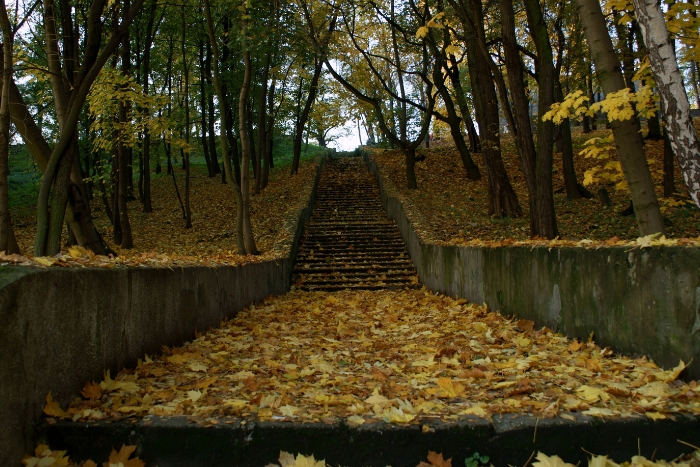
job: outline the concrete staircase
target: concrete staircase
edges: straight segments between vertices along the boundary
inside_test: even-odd
[[[348,289],[368,290],[395,289],[418,286],[418,279],[416,271],[408,256],[405,246],[395,224],[387,219],[381,203],[379,192],[376,182],[368,172],[362,159],[358,157],[339,157],[329,160],[324,166],[319,183],[314,211],[302,238],[295,264],[293,280],[295,287],[304,290],[317,290],[330,291]]]

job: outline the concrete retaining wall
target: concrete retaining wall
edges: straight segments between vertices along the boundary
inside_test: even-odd
[[[104,369],[110,369],[113,375],[123,367],[133,365],[139,357],[159,352],[163,345],[174,346],[194,338],[195,332],[218,326],[221,320],[235,316],[241,309],[270,295],[284,294],[290,289],[292,268],[298,242],[312,210],[321,162],[307,206],[302,210],[289,256],[279,260],[223,267],[131,268],[108,269],[90,268],[47,269],[11,266],[0,267],[0,466],[17,466],[24,453],[33,451],[35,425],[41,415],[48,391],[65,406],[89,380],[101,381]]]
[[[396,221],[423,284],[432,290],[478,303],[486,303],[489,307],[502,313],[532,320],[573,338],[586,339],[592,331],[598,344],[632,355],[647,355],[664,368],[676,366],[680,358],[687,362],[694,357],[688,376],[694,379],[700,378],[700,260],[700,249],[685,247],[660,247],[641,249],[631,249],[627,247],[585,248],[559,248],[514,246],[493,248],[446,246],[422,243],[413,229],[399,200],[386,194],[376,162],[365,156],[369,169],[377,178],[383,203],[388,216]]]

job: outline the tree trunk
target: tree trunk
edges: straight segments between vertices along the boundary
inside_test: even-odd
[[[215,177],[217,174],[214,169],[214,164],[210,152],[209,142],[207,136],[207,131],[208,127],[207,122],[207,100],[206,89],[205,66],[205,55],[204,42],[200,39],[200,52],[199,56],[200,72],[200,105],[201,113],[200,117],[201,129],[201,142],[204,156],[207,167],[209,179]]]
[[[480,1],[471,1],[472,15],[476,22],[474,34],[479,34],[479,38],[474,37],[467,41],[469,75],[472,80],[472,87],[482,149],[482,154],[486,167],[489,184],[489,214],[497,217],[514,216],[520,216],[522,212],[517,196],[512,187],[501,156],[498,105],[493,76],[488,61],[491,57],[486,57],[474,41],[479,40],[484,41],[483,18],[483,13]]]
[[[476,130],[460,79],[460,74],[458,64],[452,55],[451,59],[451,63],[447,70],[447,74],[449,75],[455,95],[455,99],[457,102],[463,122],[466,128],[469,139],[470,147],[472,152],[477,153],[481,151],[479,136]]]
[[[536,151],[529,114],[529,105],[524,78],[524,73],[515,32],[515,19],[512,0],[501,0],[500,4],[502,33],[505,61],[513,108],[514,117],[516,125],[514,129],[516,146],[522,162],[523,173],[529,193],[530,223],[530,232],[531,236],[538,234],[537,227],[539,223],[534,220],[538,211],[536,205],[536,182],[535,171]]]
[[[268,93],[267,111],[268,115],[265,124],[266,124],[265,137],[265,147],[263,165],[262,170],[261,189],[263,189],[268,185],[269,179],[269,172],[272,165],[273,134],[275,117],[274,112],[274,99],[276,84],[276,79],[274,76]]]
[[[267,102],[267,84],[272,56],[272,40],[268,40],[268,50],[265,59],[262,76],[260,80],[260,87],[257,124],[257,154],[256,163],[255,194],[259,194],[262,188],[263,170],[263,159],[266,159],[266,136],[265,138],[267,120],[266,116]]]
[[[431,46],[433,57],[436,62],[433,68],[433,81],[438,90],[444,104],[452,138],[459,153],[468,179],[473,180],[479,180],[481,176],[478,166],[474,163],[461,131],[461,121],[458,115],[448,89],[445,85],[443,72],[448,66],[443,50],[439,50],[433,38],[431,31],[428,35],[428,40]],[[447,33],[447,39],[449,42],[449,33]],[[448,41],[445,46],[449,45]]]
[[[554,209],[552,179],[554,125],[552,121],[542,121],[542,117],[549,109],[554,102],[555,84],[555,71],[553,61],[553,55],[547,25],[543,17],[538,0],[525,0],[525,5],[530,33],[537,51],[538,65],[538,106],[537,143],[538,147],[535,171],[537,188],[536,194],[537,200],[537,213],[536,220],[537,234],[544,238],[552,239],[558,236],[558,231]]]
[[[10,112],[10,89],[13,76],[13,41],[12,31],[5,4],[0,5],[0,27],[3,36],[2,51],[2,81],[0,95],[0,250],[7,254],[19,254],[20,250],[14,234],[9,207],[9,186],[8,182],[9,168],[10,124],[11,119]]]
[[[297,173],[300,159],[303,134],[307,119],[316,96],[318,83],[323,67],[323,59],[317,56],[314,71],[305,105],[301,113],[297,122],[293,148],[293,158],[290,173],[293,175]]]
[[[150,161],[151,145],[151,136],[149,128],[147,126],[144,130],[143,143],[143,165],[142,169],[143,179],[143,212],[148,213],[153,211],[152,205],[151,186]],[[156,10],[158,3],[156,0],[152,0],[147,26],[146,39],[143,62],[143,91],[146,96],[149,92],[149,79],[151,71],[150,63],[151,49],[153,41],[155,16]],[[144,112],[149,111],[144,108]]]
[[[208,92],[207,101],[208,120],[207,118],[209,139],[208,140],[210,160],[215,173],[216,174],[222,173],[221,166],[220,168],[216,147],[215,116],[214,93]],[[211,49],[211,44],[207,42],[206,47],[207,53],[205,63],[206,77],[207,85],[213,87],[211,65],[212,58]]]
[[[181,9],[181,30],[182,38],[181,46],[183,63],[184,87],[185,127],[185,138],[187,149],[184,154],[185,168],[185,216],[186,223],[185,228],[192,228],[192,220],[190,202],[190,152],[189,148],[190,140],[190,116],[189,93],[189,68],[187,63],[186,46],[186,35],[187,29],[185,15],[185,7],[183,2]]]
[[[645,156],[642,140],[633,121],[629,119],[624,121],[616,120],[611,122],[616,147],[620,163],[629,187],[640,234],[644,236],[660,232],[664,234],[665,228],[650,172]],[[625,84],[600,6],[597,0],[576,0],[580,18],[598,78],[604,92],[608,94],[625,88]]]
[[[700,208],[700,142],[693,126],[689,103],[677,62],[675,52],[667,31],[663,13],[658,3],[653,0],[633,0],[636,16],[643,34],[652,71],[661,103],[661,110],[671,148],[676,157],[690,194],[696,205]]]
[[[664,128],[664,143],[663,147],[664,151],[663,164],[663,187],[664,197],[667,198],[671,197],[676,192],[674,184],[674,156],[666,130]]]
[[[246,249],[243,236],[243,222],[242,195],[240,187],[234,177],[229,152],[228,140],[226,130],[228,123],[227,119],[225,95],[220,78],[219,67],[219,51],[212,18],[211,13],[210,0],[204,0],[204,6],[207,25],[207,32],[213,55],[213,72],[212,76],[214,85],[218,98],[221,124],[220,141],[224,166],[224,173],[227,183],[232,189],[234,193],[236,204],[236,240],[239,255],[246,255]]]
[[[251,74],[250,51],[246,49],[243,54],[243,58],[245,67],[239,102],[239,130],[241,141],[241,183],[242,201],[243,231],[246,253],[254,255],[259,254],[256,246],[251,224],[250,213],[250,166],[251,148],[247,128],[248,120],[246,110],[251,79]],[[245,22],[243,23],[244,34],[245,36]]]

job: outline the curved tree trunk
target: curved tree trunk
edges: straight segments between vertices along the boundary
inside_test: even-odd
[[[677,62],[674,48],[670,39],[662,11],[658,3],[652,0],[633,0],[636,16],[642,31],[661,104],[661,111],[665,124],[670,145],[676,157],[690,194],[696,205],[700,208],[700,142],[693,126],[688,99]]]
[[[297,122],[294,139],[293,152],[293,158],[291,166],[290,174],[294,175],[298,172],[298,168],[300,159],[303,134],[307,119],[316,96],[318,83],[323,67],[323,59],[317,57],[313,76],[310,84],[309,93],[307,97],[306,102]]]
[[[248,117],[247,119],[246,107],[251,79],[251,72],[250,51],[245,49],[243,57],[245,67],[244,76],[239,101],[239,130],[241,141],[241,183],[242,201],[243,233],[246,251],[249,254],[255,255],[259,253],[256,246],[251,224],[250,213],[250,168],[251,148],[247,129]]]
[[[467,42],[469,72],[475,97],[474,101],[479,128],[482,149],[481,153],[484,159],[489,183],[489,215],[500,217],[521,215],[522,211],[517,196],[512,187],[502,159],[500,143],[498,104],[494,81],[488,61],[491,57],[484,57],[481,48],[476,45],[475,39]],[[476,27],[480,30],[473,33],[483,35],[483,14],[480,1],[472,1],[472,8],[474,13],[473,17],[477,19]]]
[[[246,249],[243,237],[243,220],[242,197],[241,190],[235,178],[231,164],[227,134],[226,129],[228,125],[226,107],[225,93],[220,79],[219,66],[219,51],[212,18],[211,13],[210,0],[204,0],[204,6],[207,25],[207,32],[209,39],[209,43],[212,48],[213,58],[213,72],[212,76],[219,103],[220,118],[221,122],[220,129],[220,141],[224,166],[224,174],[228,185],[233,189],[236,203],[236,238],[238,253],[242,255],[246,255]]]

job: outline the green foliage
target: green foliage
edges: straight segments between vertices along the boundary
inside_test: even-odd
[[[465,467],[478,467],[481,465],[488,465],[490,458],[489,456],[481,455],[476,451],[472,456],[465,459]]]
[[[9,205],[13,212],[22,211],[30,211],[35,207],[38,194],[41,177],[41,173],[35,166],[32,158],[25,145],[10,145],[9,164],[10,173],[8,177],[9,193]]]
[[[288,137],[279,137],[274,139],[273,150],[273,155],[275,167],[285,167],[291,164],[293,157],[293,140]],[[312,143],[307,144],[309,145],[303,144],[300,159],[303,161],[308,160],[312,160],[317,156],[330,150]]]

